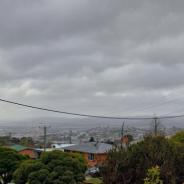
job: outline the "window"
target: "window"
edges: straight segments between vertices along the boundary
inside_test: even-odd
[[[94,154],[90,154],[92,153],[88,154],[88,160],[94,160],[95,159],[94,156],[95,158]]]

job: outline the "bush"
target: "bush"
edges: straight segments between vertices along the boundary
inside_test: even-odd
[[[136,144],[130,146],[126,149],[120,147],[116,148],[109,153],[107,161],[103,167],[101,168],[103,179],[106,184],[142,184],[149,168],[156,166],[156,165],[160,167],[160,176],[164,183],[168,184],[179,183],[183,180],[183,170],[180,168],[184,168],[184,161],[183,157],[184,153],[182,149],[177,146],[167,139],[161,136],[154,137],[148,136],[142,141]]]

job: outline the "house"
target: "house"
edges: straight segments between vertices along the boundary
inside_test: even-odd
[[[21,154],[27,156],[28,156],[32,159],[37,159],[39,155],[37,151],[35,149],[27,147],[20,145],[15,144],[15,145],[10,146],[10,148],[15,150]]]
[[[46,148],[45,151],[48,152],[56,150],[64,151],[64,148],[75,145],[76,144],[51,144],[51,148]],[[44,152],[44,148],[35,148],[35,150],[39,153],[40,153]]]
[[[66,144],[60,143],[62,144],[56,143],[55,144],[51,144],[51,148],[56,149],[63,150],[64,152],[64,148],[76,145],[74,144]]]
[[[93,167],[101,165],[106,160],[108,152],[109,151],[112,149],[112,145],[104,143],[95,142],[91,142],[89,143],[85,143],[77,145],[70,146],[65,148],[64,149],[65,152],[69,152],[78,153],[82,154],[87,163],[88,167]]]

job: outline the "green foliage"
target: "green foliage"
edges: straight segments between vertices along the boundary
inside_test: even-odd
[[[175,144],[176,159],[175,160],[175,172],[177,173],[176,176],[177,183],[179,183],[179,184],[184,182],[184,168],[183,170],[184,166],[184,145],[180,144]]]
[[[128,137],[128,141],[129,143],[133,141],[133,136],[130,134],[125,135]]]
[[[32,138],[30,137],[23,137],[21,138],[20,139],[19,144],[27,147],[32,147],[34,144],[34,142]]]
[[[43,153],[39,161],[27,161],[21,164],[19,168],[15,171],[14,176],[14,182],[17,184],[26,184],[27,182],[30,184],[38,184],[42,183],[47,184],[77,184],[83,181],[84,179],[84,173],[86,169],[86,165],[81,155],[75,154],[66,153],[59,151],[52,151],[54,152],[49,152]]]
[[[18,144],[22,145],[26,147],[32,147],[34,144],[34,142],[32,138],[30,137],[26,137],[18,138],[7,136],[1,136],[0,139],[0,146],[8,146],[14,144]]]
[[[175,134],[175,135],[171,137],[171,141],[176,142],[174,143],[184,144],[184,131],[181,131]]]
[[[27,158],[19,154],[15,151],[7,148],[0,148],[0,184],[6,184],[10,182],[11,182],[13,176],[13,172],[15,171],[22,160],[26,159]]]
[[[108,158],[106,164],[101,168],[104,181],[107,184],[142,184],[145,177],[148,169],[156,165],[160,166],[160,175],[163,182],[168,184],[179,183],[179,181],[183,180],[183,172],[181,168],[184,168],[183,150],[170,142],[169,140],[161,136],[154,137],[148,136],[150,137],[145,137],[145,139],[137,144],[131,145],[126,149],[122,148],[123,147],[116,148],[109,153]]]
[[[90,177],[88,179],[87,177],[84,183],[87,184],[103,184],[102,180],[100,179],[102,178],[98,178]]]
[[[32,172],[29,174],[29,180],[28,178],[29,184],[34,184],[38,182],[39,183],[45,183],[46,179],[49,174],[49,171],[47,169],[43,169],[41,168],[40,170]]]
[[[42,163],[38,161],[32,160],[26,160],[28,161],[24,161],[14,173],[13,178],[14,178],[14,182],[16,183],[23,184],[27,182],[28,181],[28,177],[30,173],[41,170],[42,169],[47,169],[47,167]]]
[[[0,146],[5,146],[10,144],[10,140],[9,142],[10,138],[7,136],[1,136],[0,139]]]
[[[163,182],[160,178],[160,169],[157,165],[156,167],[152,167],[151,169],[148,169],[147,177],[144,179],[144,184],[163,184]]]

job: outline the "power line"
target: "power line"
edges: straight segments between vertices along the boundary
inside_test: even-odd
[[[155,118],[155,116],[132,116],[126,117],[110,116],[106,116],[94,115],[78,113],[69,112],[57,110],[50,109],[42,107],[34,106],[21,103],[16,102],[3,99],[0,98],[0,101],[11,104],[25,107],[39,110],[51,112],[63,114],[77,116],[84,117],[95,118],[108,119],[125,120],[150,120]],[[184,117],[184,114],[180,114],[182,115],[163,116],[157,116],[158,119],[168,119],[179,118]]]
[[[167,113],[163,115],[166,116],[167,116],[174,113],[178,113],[183,111],[184,109],[184,108],[181,108],[179,109],[176,111],[177,110],[170,112]]]
[[[162,107],[173,102],[175,103],[173,104],[178,103],[177,100],[179,100],[179,102],[183,101],[182,96],[178,96],[177,98],[170,99],[162,101],[159,103],[155,103],[157,104],[153,103],[146,106],[142,106],[141,108],[134,108],[134,110],[143,112],[144,110],[144,112],[148,110],[153,108],[157,108],[157,109]],[[173,96],[170,95],[168,95],[167,98],[170,96],[171,97]],[[139,104],[140,106],[140,103]],[[132,111],[132,108],[131,109]]]

